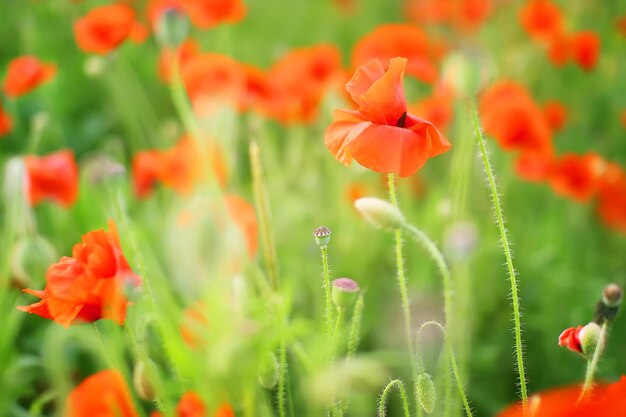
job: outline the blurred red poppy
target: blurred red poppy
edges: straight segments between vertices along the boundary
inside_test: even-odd
[[[409,112],[417,116],[430,121],[442,131],[446,131],[447,128],[453,117],[453,110],[454,96],[451,89],[447,88],[444,86],[437,86],[432,94],[414,104],[409,106]]]
[[[480,110],[483,126],[486,132],[495,138],[504,150],[517,150],[529,153],[549,155],[553,154],[551,131],[540,109],[524,87],[510,81],[502,81],[495,84],[482,95],[480,102]]]
[[[161,50],[161,54],[159,60],[159,65],[158,69],[159,75],[164,81],[170,81],[173,73],[173,69],[172,67],[175,57],[178,61],[178,65],[182,68],[192,59],[196,56],[200,54],[198,43],[193,39],[189,38],[180,45],[178,49],[169,49],[165,48]]]
[[[216,410],[214,415],[216,416],[214,417],[235,417],[235,415],[234,411],[230,405],[231,404],[225,403],[219,406]]]
[[[177,417],[207,417],[207,410],[205,405],[200,396],[193,392],[189,391],[182,396],[176,409]]]
[[[470,31],[478,29],[490,15],[493,8],[491,0],[407,0],[406,5],[406,12],[410,20],[419,23],[445,24],[457,29],[464,31]]]
[[[438,78],[437,64],[430,41],[424,31],[417,26],[406,24],[388,24],[379,26],[373,31],[361,38],[355,46],[352,55],[352,64],[354,68],[364,65],[373,59],[378,58],[384,67],[388,67],[390,59],[398,56],[408,58],[406,73],[426,83],[432,83]]]
[[[622,36],[626,37],[626,16],[622,16],[618,18],[616,22],[616,27],[618,31]]]
[[[333,122],[325,132],[325,144],[336,159],[349,166],[353,158],[362,165],[377,172],[386,173],[395,173],[403,177],[411,175],[424,165],[429,157],[433,157],[447,151],[451,145],[439,131],[430,122],[408,114],[403,85],[404,71],[408,61],[404,58],[391,58],[387,71],[379,59],[375,59],[358,69],[346,87],[353,100],[358,106],[358,110],[336,110],[333,115]]]
[[[90,376],[84,380],[76,387],[72,391],[69,395],[67,402],[67,409],[65,417],[137,417],[139,416],[133,404],[130,394],[121,374],[116,370],[105,370]]]
[[[133,273],[122,251],[116,226],[113,221],[109,221],[109,232],[101,229],[89,232],[82,237],[81,243],[74,245],[71,257],[62,257],[59,262],[50,266],[46,274],[46,287],[41,291],[27,289],[23,291],[42,300],[31,305],[18,307],[20,310],[46,318],[68,327],[72,324],[77,324],[96,321],[100,319],[110,319],[121,325],[125,322],[126,310],[129,303],[125,291],[130,287],[138,287],[142,280]]]
[[[554,162],[554,157],[551,153],[531,152],[524,152],[518,156],[515,162],[515,170],[519,177],[527,181],[534,182],[542,182],[547,180],[550,176]]]
[[[555,4],[548,0],[529,0],[520,10],[519,18],[524,29],[531,37],[543,42],[549,43],[561,36],[565,33],[564,19],[560,8]]]
[[[26,156],[25,161],[27,180],[27,193],[31,204],[35,205],[46,199],[52,200],[65,207],[69,207],[75,202],[78,195],[78,167],[75,161],[73,151],[69,150],[62,150],[43,156]]]
[[[117,3],[94,8],[85,16],[77,20],[74,25],[74,34],[79,48],[86,52],[100,54],[107,54],[116,48],[126,40],[136,28],[135,13],[131,7],[125,4]]]
[[[571,153],[564,154],[556,160],[551,174],[550,181],[553,189],[557,194],[574,199],[579,202],[586,202],[595,194],[598,188],[598,182],[600,175],[604,168],[604,161],[598,154],[591,152],[583,155],[579,155]]]
[[[570,39],[572,54],[574,59],[582,69],[589,71],[595,68],[598,59],[600,48],[600,38],[595,32],[589,31],[582,31],[572,35],[571,40]]]
[[[192,23],[197,27],[204,29],[212,28],[222,23],[235,23],[243,19],[246,13],[246,8],[243,0],[150,0],[147,8],[150,21],[154,28],[157,26],[162,13],[168,9],[174,8],[185,12],[189,17]]]
[[[258,250],[258,227],[256,217],[255,208],[244,199],[238,196],[231,194],[225,195],[226,208],[231,218],[240,230],[246,242],[248,255],[252,258],[255,256]]]
[[[571,40],[569,36],[565,35],[561,35],[553,38],[548,46],[548,57],[554,66],[560,67],[566,64],[569,60],[571,56]]]
[[[545,120],[548,124],[553,132],[561,130],[567,119],[567,109],[564,104],[558,101],[549,101],[544,104],[542,109]]]
[[[9,64],[7,74],[3,86],[4,93],[9,97],[14,98],[29,93],[40,85],[52,79],[56,73],[56,65],[52,63],[43,63],[36,57],[31,55],[27,55],[13,59]]]
[[[616,164],[609,163],[603,173],[599,181],[599,192],[598,213],[603,223],[612,228],[626,234],[626,174],[623,169]]]
[[[11,132],[12,130],[12,120],[9,114],[6,113],[3,108],[1,102],[0,103],[0,137],[4,136]]]

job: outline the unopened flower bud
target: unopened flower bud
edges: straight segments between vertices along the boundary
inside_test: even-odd
[[[156,24],[156,35],[159,42],[162,46],[175,48],[181,45],[187,37],[189,32],[189,20],[187,15],[180,9],[175,7],[171,7],[162,12]]]
[[[360,289],[358,284],[354,280],[347,278],[339,278],[332,281],[332,292],[331,297],[334,304],[337,308],[346,308],[353,304],[358,296]]]
[[[405,223],[404,217],[398,208],[383,200],[372,197],[358,198],[354,203],[356,210],[369,222],[375,226],[384,229],[397,229],[402,227]]]
[[[100,56],[93,55],[90,56],[84,61],[83,68],[84,73],[89,77],[97,77],[101,75],[105,72],[107,65],[106,59]]]
[[[154,388],[147,374],[146,365],[143,361],[136,362],[133,372],[133,382],[134,388],[140,398],[147,401],[152,401],[155,397]]]
[[[428,373],[423,372],[419,374],[415,384],[415,393],[418,401],[423,410],[428,414],[430,414],[434,411],[436,396],[436,392],[434,383],[431,377]]]
[[[583,356],[588,359],[592,358],[599,340],[600,335],[601,331],[601,327],[595,322],[591,322],[585,326],[579,331],[578,336],[580,343]]]
[[[600,300],[596,306],[596,310],[594,320],[597,324],[602,324],[605,320],[610,322],[614,320],[619,310],[622,299],[622,290],[617,284],[611,284],[604,288],[601,300]]]
[[[328,227],[320,226],[314,230],[313,236],[314,236],[316,242],[321,249],[326,249],[329,243],[330,239],[331,231]]]
[[[280,366],[274,353],[268,351],[262,360],[259,365],[258,372],[257,372],[259,384],[266,389],[273,389],[277,385],[279,377],[279,368]]]

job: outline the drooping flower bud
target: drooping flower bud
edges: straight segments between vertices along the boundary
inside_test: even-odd
[[[398,208],[395,207],[386,201],[372,197],[358,198],[354,203],[356,210],[369,222],[376,227],[384,229],[397,229],[402,227],[405,223],[404,217]]]
[[[183,11],[175,7],[171,7],[162,12],[156,24],[156,35],[160,44],[165,47],[176,48],[182,44],[187,37],[189,32],[189,18]]]
[[[266,389],[273,389],[277,385],[279,377],[279,368],[280,366],[274,353],[268,351],[261,361],[257,372],[259,384]]]
[[[142,361],[138,361],[133,370],[133,382],[134,388],[138,396],[144,400],[149,401],[153,400],[155,396],[153,384],[151,383],[146,370],[146,364]]]
[[[322,249],[327,249],[330,239],[331,231],[328,227],[324,226],[320,226],[314,230],[313,237],[314,235],[317,245]]]
[[[597,346],[601,331],[600,327],[596,322],[591,322],[584,326],[571,327],[563,331],[559,337],[559,345],[567,348],[570,350],[580,354],[584,357],[588,359],[592,357]]]
[[[334,305],[338,308],[347,308],[353,304],[358,296],[360,289],[358,284],[354,280],[347,278],[339,278],[332,281],[332,292],[331,297]]]
[[[430,414],[434,411],[436,396],[436,392],[434,383],[431,377],[427,372],[423,372],[419,374],[415,384],[415,393],[418,401],[423,410],[428,414]]]
[[[614,320],[619,310],[622,299],[622,289],[616,284],[610,284],[604,288],[601,300],[600,300],[596,306],[596,310],[594,320],[597,324],[602,324],[605,320],[610,322]]]

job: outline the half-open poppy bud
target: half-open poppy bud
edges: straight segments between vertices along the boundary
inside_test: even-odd
[[[596,322],[592,322],[584,326],[571,327],[563,331],[559,337],[559,345],[567,348],[572,351],[576,352],[587,358],[591,358],[593,355],[599,339],[601,331],[600,327]]]

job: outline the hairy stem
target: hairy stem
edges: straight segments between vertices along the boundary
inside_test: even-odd
[[[608,327],[608,321],[604,319],[592,359],[588,361],[584,383],[579,397],[579,401],[589,394],[593,386],[595,372],[596,372],[599,360],[603,350],[604,350],[606,334]]]
[[[330,277],[328,261],[328,252],[327,248],[322,247],[321,250],[321,256],[322,260],[323,272],[325,295],[325,318],[326,334],[328,339],[330,339],[332,332],[333,315],[332,312],[331,296]]]
[[[387,398],[394,387],[397,387],[401,397],[404,414],[405,417],[410,417],[409,408],[405,389],[404,385],[402,381],[397,379],[390,382],[384,389],[380,397],[378,411],[379,417],[386,417],[386,408]]]
[[[507,231],[504,224],[504,218],[500,200],[494,175],[489,160],[485,145],[485,141],[480,127],[477,109],[475,103],[471,101],[471,109],[474,128],[487,177],[491,193],[494,210],[502,244],[503,251],[505,256],[508,276],[511,286],[511,296],[513,309],[515,344],[515,351],[517,362],[517,368],[524,416],[526,414],[528,399],[525,372],[522,335],[520,313],[520,303],[518,293],[518,286],[515,269],[513,265],[512,254],[508,237]]]
[[[278,385],[277,400],[278,412],[280,417],[286,417],[286,369],[287,365],[286,348],[286,343],[282,340],[279,352],[279,378]]]

